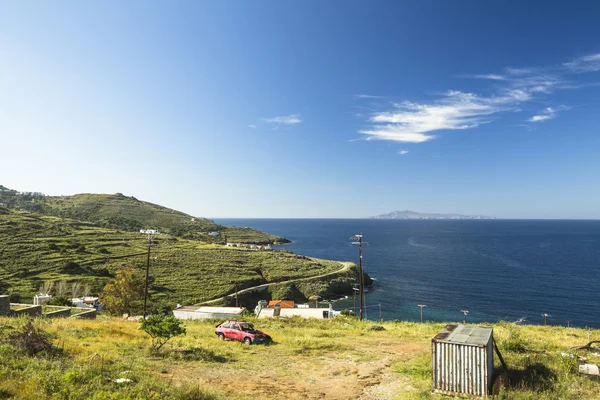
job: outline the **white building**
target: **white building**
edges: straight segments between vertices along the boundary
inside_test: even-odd
[[[50,300],[52,297],[53,296],[49,294],[45,294],[39,293],[41,294],[37,294],[34,296],[33,303],[35,305],[41,305],[46,302]]]
[[[331,305],[327,308],[314,308],[304,307],[304,305],[298,305],[293,308],[279,307],[277,305],[274,307],[264,307],[264,301],[259,303],[255,310],[256,316],[258,318],[290,317],[297,316],[304,318],[329,319],[334,317],[340,314],[340,312],[333,310]]]
[[[186,306],[188,307],[183,307],[173,310],[173,315],[179,319],[233,319],[240,318],[246,311],[246,309],[242,307],[208,307]]]

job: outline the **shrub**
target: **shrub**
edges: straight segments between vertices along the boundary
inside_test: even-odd
[[[379,325],[372,325],[365,329],[368,331],[382,331],[386,329],[383,326]]]
[[[152,339],[152,349],[154,352],[158,352],[162,346],[168,342],[172,337],[184,335],[186,334],[186,329],[182,321],[172,316],[153,315],[141,321],[140,329],[147,333]]]
[[[50,353],[53,349],[53,344],[50,342],[49,335],[41,329],[34,326],[31,321],[28,321],[21,329],[9,335],[9,340],[11,344],[31,356],[43,352]]]
[[[70,307],[72,306],[72,302],[67,298],[63,296],[56,296],[52,298],[45,304],[49,305],[60,306],[65,306]]]

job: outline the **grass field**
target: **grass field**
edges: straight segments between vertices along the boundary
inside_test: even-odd
[[[69,219],[8,210],[0,219],[0,293],[18,294],[25,301],[32,301],[33,296],[45,282],[66,280],[70,287],[72,282],[80,282],[82,288],[89,286],[91,293],[99,293],[120,265],[131,265],[145,270],[147,259],[147,242],[145,237],[139,233],[99,227],[92,224]],[[342,265],[337,262],[313,259],[293,254],[286,251],[262,251],[234,248],[192,240],[188,240],[165,234],[155,238],[151,251],[151,297],[155,302],[166,301],[172,304],[192,304],[218,297],[251,286],[332,272],[340,269]],[[296,288],[307,297],[314,294],[324,295],[332,280],[350,287],[356,276],[355,266],[351,270],[339,277],[316,281],[310,285],[305,283]],[[289,287],[275,288],[284,294]]]
[[[149,354],[149,339],[138,327],[139,323],[101,317],[94,321],[60,320],[37,320],[34,324],[51,334],[52,342],[63,350],[53,355],[27,356],[8,343],[7,336],[21,327],[25,320],[0,319],[0,398],[43,399],[59,398],[80,399],[132,399],[136,398],[195,399],[360,399],[373,400],[396,399],[442,399],[448,397],[431,394],[431,339],[444,324],[396,322],[382,322],[383,330],[373,330],[373,322],[344,318],[325,320],[281,319],[253,321],[257,327],[270,334],[276,343],[269,346],[248,346],[232,341],[219,342],[213,332],[217,321],[186,322],[187,336],[173,339],[159,356]],[[588,343],[588,330],[545,326],[522,326],[500,323],[493,325],[496,340],[508,364],[512,381],[499,397],[505,399],[600,399],[599,378],[578,374],[575,359],[560,356],[572,347]],[[600,331],[589,331],[592,339],[600,337]],[[132,379],[129,383],[115,383],[118,378]],[[591,362],[600,362],[600,358],[587,354]]]

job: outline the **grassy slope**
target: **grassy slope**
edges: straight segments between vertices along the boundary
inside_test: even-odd
[[[139,323],[101,317],[95,321],[57,320],[39,320],[35,323],[53,335],[53,342],[65,350],[64,356],[51,359],[42,357],[32,358],[19,353],[0,338],[0,397],[36,399],[62,398],[81,399],[137,398],[195,399],[348,399],[361,397],[367,399],[443,399],[448,397],[431,394],[431,339],[444,324],[383,322],[384,331],[369,331],[372,322],[360,322],[354,319],[316,320],[288,319],[254,321],[257,327],[272,335],[276,344],[269,346],[248,346],[232,341],[219,342],[214,335],[215,321],[187,322],[187,336],[172,340],[161,357],[149,356],[149,338],[137,329]],[[501,394],[500,399],[544,399],[599,398],[600,384],[598,378],[578,374],[575,360],[560,356],[571,347],[587,343],[587,331],[572,328],[533,326],[517,326],[502,323],[493,325],[496,339],[511,370],[512,386]],[[0,318],[0,331],[6,335],[23,322],[12,319]],[[132,379],[133,383],[120,385],[111,381],[123,377]],[[600,331],[590,331],[592,339],[599,339]],[[600,362],[600,358],[588,354],[591,362]]]
[[[137,233],[99,227],[69,219],[6,210],[0,219],[0,292],[17,292],[29,302],[45,280],[58,281],[63,279],[91,285],[93,292],[98,293],[120,265],[129,264],[145,269],[147,248],[144,236]],[[236,284],[239,289],[269,282],[274,282],[335,271],[341,268],[340,263],[307,258],[282,251],[260,251],[232,248],[182,239],[167,234],[156,238],[156,246],[152,247],[151,272],[154,282],[151,288],[151,295],[154,300],[168,299],[170,303],[190,304],[218,297],[235,291]],[[321,287],[309,288],[307,295],[320,294]],[[356,272],[347,273],[347,279],[352,279]],[[68,262],[77,263],[66,268]]]

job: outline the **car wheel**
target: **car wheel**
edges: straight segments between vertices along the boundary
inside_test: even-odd
[[[220,333],[217,335],[219,340],[223,341],[225,338],[224,334],[222,333]]]
[[[252,342],[251,338],[247,337],[246,337],[243,342],[245,343],[243,344],[250,345]]]

